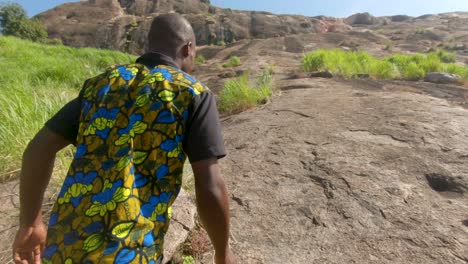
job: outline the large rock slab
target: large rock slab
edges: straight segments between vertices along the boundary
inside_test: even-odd
[[[172,208],[172,213],[173,213],[170,225],[167,233],[165,238],[164,251],[164,259],[163,263],[166,263],[171,260],[176,250],[180,248],[184,243],[187,239],[191,231],[195,226],[195,218],[197,211],[196,205],[194,200],[191,195],[182,189]]]
[[[229,156],[221,163],[232,194],[232,243],[241,263],[293,264],[298,263],[380,263],[384,264],[403,263],[423,263],[428,264],[445,263],[462,264],[468,262],[468,180],[467,158],[468,154],[468,110],[450,104],[446,100],[412,92],[407,85],[366,80],[347,82],[323,79],[286,80],[279,87],[297,85],[294,89],[283,90],[281,95],[262,108],[245,112],[224,121],[225,135]]]

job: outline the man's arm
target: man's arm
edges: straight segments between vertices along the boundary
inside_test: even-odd
[[[45,245],[46,233],[46,229],[42,219],[42,205],[44,193],[50,180],[53,169],[56,153],[71,143],[70,141],[49,129],[44,127],[34,138],[29,144],[23,155],[23,159],[20,180],[20,227],[15,239],[13,246],[13,255],[15,263],[40,263],[40,255]]]
[[[216,264],[232,264],[236,263],[235,259],[229,247],[229,228],[230,224],[229,199],[225,183],[221,175],[219,166],[216,158],[192,162],[192,168],[194,173],[197,203],[198,210],[201,221],[209,236],[213,244],[215,251],[215,258]]]
[[[70,141],[52,131],[45,127],[39,131],[27,147],[23,155],[23,159],[20,180],[20,226],[30,226],[38,223],[42,223],[41,211],[44,192],[49,182],[53,170],[56,153],[71,143]]]

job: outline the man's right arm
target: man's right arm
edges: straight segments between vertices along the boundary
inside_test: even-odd
[[[219,166],[216,158],[192,162],[192,168],[194,173],[197,203],[198,212],[202,223],[212,242],[215,250],[215,264],[235,264],[236,260],[229,247],[229,228],[230,224],[229,203],[229,199],[225,183],[221,175]]]

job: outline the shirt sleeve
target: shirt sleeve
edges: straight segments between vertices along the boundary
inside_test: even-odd
[[[80,97],[78,97],[68,103],[54,115],[51,119],[46,122],[45,126],[56,133],[60,135],[74,144],[76,144],[76,141],[78,133],[80,117],[81,109],[81,101]]]
[[[219,159],[225,157],[226,153],[222,133],[221,125],[214,95],[211,91],[206,91],[194,98],[193,106],[190,112],[184,143],[184,150],[188,157],[191,163],[202,160],[213,158]]]

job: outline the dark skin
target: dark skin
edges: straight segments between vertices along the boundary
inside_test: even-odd
[[[45,246],[47,232],[47,228],[43,222],[42,215],[42,206],[44,194],[50,180],[57,152],[61,150],[72,143],[49,129],[43,127],[30,143],[24,153],[20,181],[20,226],[13,245],[13,257],[16,264],[41,264],[40,256]],[[192,166],[195,178],[195,182],[198,212],[202,222],[213,244],[215,251],[215,264],[233,264],[237,263],[236,259],[229,246],[229,200],[226,186],[224,181],[216,157],[205,160],[193,162]],[[194,69],[195,47],[195,40],[191,39],[173,52],[164,52],[172,57],[180,68],[189,73]],[[151,51],[158,51],[156,48]]]

